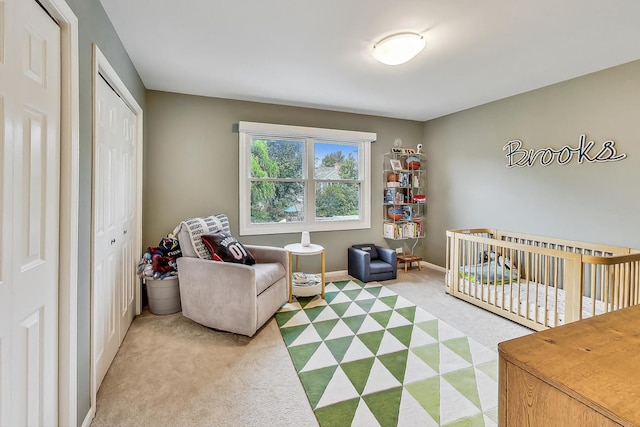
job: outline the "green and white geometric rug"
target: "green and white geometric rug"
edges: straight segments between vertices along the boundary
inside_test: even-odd
[[[317,296],[308,298],[299,297],[278,312],[276,319],[296,370],[321,427],[337,426],[493,426],[497,425],[497,357],[495,353],[377,282],[364,283],[354,280],[326,284],[326,301]]]

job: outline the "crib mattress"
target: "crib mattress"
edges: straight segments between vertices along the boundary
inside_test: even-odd
[[[565,301],[565,292],[561,289],[557,289],[557,305],[556,301],[556,289],[534,282],[515,282],[503,285],[479,284],[464,278],[459,278],[459,291],[484,302],[526,317],[541,324],[546,314],[547,325],[551,327],[564,325]],[[588,318],[593,315],[593,298],[582,296],[582,318]],[[605,313],[605,303],[596,299],[595,304],[595,315]],[[548,289],[548,293],[545,305],[545,293]]]

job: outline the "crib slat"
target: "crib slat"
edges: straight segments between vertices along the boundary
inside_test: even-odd
[[[597,271],[596,265],[590,263],[590,296],[592,303],[591,311],[590,313],[591,317],[595,316],[596,308],[596,303],[597,299],[596,288]]]
[[[562,260],[554,257],[553,260],[552,276],[551,278],[553,289],[551,290],[552,294],[551,293],[553,307],[551,308],[552,312],[552,316],[550,320],[550,326],[553,327],[558,325],[557,320],[557,314],[559,309],[558,290],[560,286],[559,271]]]

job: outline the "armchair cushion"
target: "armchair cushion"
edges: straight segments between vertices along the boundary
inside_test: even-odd
[[[221,230],[212,234],[202,234],[201,239],[210,253],[211,258],[215,260],[217,255],[223,261],[228,262],[232,262],[249,265],[257,263],[252,255],[237,239],[227,232]]]
[[[373,244],[362,244],[358,245],[353,245],[352,247],[362,250],[369,253],[371,258],[369,259],[374,260],[378,258],[378,253],[375,245]]]

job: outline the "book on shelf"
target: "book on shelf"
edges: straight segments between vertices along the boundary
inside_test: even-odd
[[[396,224],[392,223],[384,223],[383,228],[383,234],[384,238],[397,239],[397,228]]]
[[[407,222],[385,222],[383,226],[383,234],[384,238],[397,239],[402,239],[415,238],[422,237],[422,222],[420,221],[413,222],[412,220]]]

